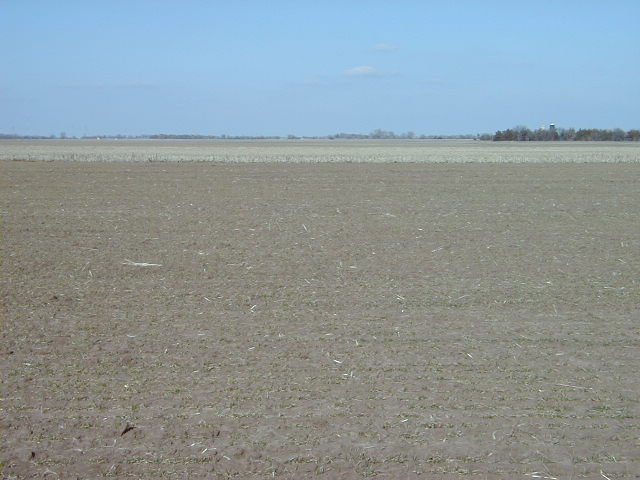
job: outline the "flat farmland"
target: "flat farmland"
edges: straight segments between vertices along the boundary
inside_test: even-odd
[[[3,478],[363,478],[593,478],[632,479],[640,472],[640,179],[638,145],[520,145],[464,144],[467,160],[394,163],[417,146],[399,143],[389,149],[369,143],[349,160],[330,150],[328,162],[312,160],[325,154],[317,145],[307,159],[265,149],[201,162],[150,161],[180,158],[94,158],[101,161],[0,161],[1,346],[1,462]],[[270,161],[240,161],[241,155],[270,156]],[[436,146],[453,159],[451,142]]]
[[[296,140],[289,141],[275,140],[150,140],[146,139],[106,140],[4,140],[0,141],[0,160],[119,162],[188,162],[192,161],[222,163],[640,163],[640,142],[484,142],[469,140]]]

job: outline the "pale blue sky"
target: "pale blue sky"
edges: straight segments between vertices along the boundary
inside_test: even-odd
[[[453,134],[491,132],[520,124],[534,128],[553,122],[563,127],[640,128],[640,1],[386,1],[82,1],[0,0],[0,133],[72,135],[174,133],[246,135],[324,135],[339,132],[367,133],[377,128],[428,134]]]

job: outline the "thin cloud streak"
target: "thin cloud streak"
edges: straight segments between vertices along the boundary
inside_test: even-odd
[[[143,82],[137,82],[104,83],[71,84],[60,85],[60,88],[71,89],[103,90],[149,90],[157,88],[158,84]]]
[[[375,45],[374,44],[373,50],[377,52],[390,52],[397,51],[398,47],[394,45],[390,44],[383,43],[379,43]]]
[[[356,66],[345,71],[344,74],[349,77],[377,77],[383,74],[375,68],[371,66]]]

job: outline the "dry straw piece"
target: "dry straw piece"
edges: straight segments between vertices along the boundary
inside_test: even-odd
[[[161,264],[153,263],[139,262],[135,262],[128,259],[124,259],[123,265],[125,265],[141,267],[162,266]]]

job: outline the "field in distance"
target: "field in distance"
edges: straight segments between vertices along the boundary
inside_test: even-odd
[[[119,161],[138,161],[149,162],[158,161],[236,163],[278,163],[282,162],[297,163],[537,163],[640,163],[640,142],[487,142],[466,140],[243,140],[0,140],[0,160],[23,160],[52,161],[56,160],[108,162]]]

